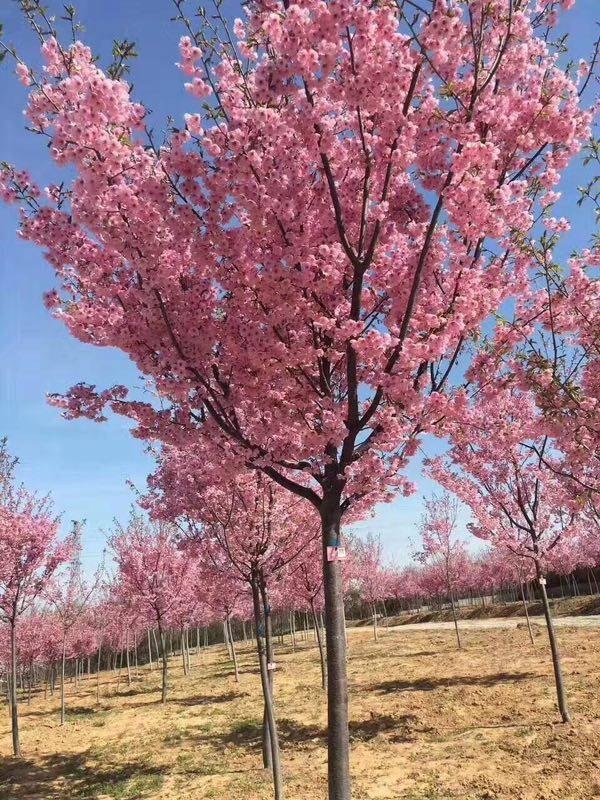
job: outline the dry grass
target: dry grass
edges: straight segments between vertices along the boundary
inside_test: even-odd
[[[464,651],[456,652],[452,631],[384,631],[376,644],[367,630],[353,631],[350,639],[351,723],[355,800],[451,800],[589,800],[600,797],[600,711],[597,698],[600,681],[600,630],[563,629],[559,633],[565,657],[565,674],[575,721],[570,727],[558,723],[546,637],[540,632],[532,649],[525,630],[466,631]],[[23,760],[9,760],[10,740],[6,708],[0,726],[0,799],[5,800],[209,800],[260,800],[272,797],[269,777],[260,766],[260,685],[252,649],[241,648],[241,682],[235,685],[225,653],[217,647],[194,657],[191,676],[183,677],[178,659],[173,659],[171,701],[165,709],[160,704],[158,672],[144,671],[130,688],[122,683],[118,694],[115,676],[103,674],[100,705],[96,706],[94,681],[69,688],[67,725],[58,725],[58,698],[35,698],[22,711]],[[326,795],[325,713],[316,646],[311,641],[292,653],[288,645],[278,653],[277,702],[281,728],[287,800],[322,800]]]

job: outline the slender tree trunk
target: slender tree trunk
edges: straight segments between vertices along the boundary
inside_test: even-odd
[[[125,647],[126,653],[126,660],[127,678],[128,686],[131,686],[132,681],[131,672],[130,658],[129,637],[129,631],[127,628],[126,635],[126,643]]]
[[[134,665],[135,675],[136,681],[139,677],[138,670],[138,650],[137,635],[134,631],[134,647],[133,651],[134,657]]]
[[[314,602],[311,599],[311,608],[314,620],[320,657],[320,661],[322,684],[324,691],[327,687],[327,673],[326,660],[322,638],[321,631],[321,627],[318,621],[314,606]]]
[[[377,615],[376,606],[374,602],[372,604],[372,614],[373,628],[374,640],[378,642],[378,636]]]
[[[224,640],[227,650],[229,659],[233,662],[233,657],[231,645],[229,638],[229,634],[227,622],[226,617],[222,622]]]
[[[163,704],[166,704],[167,700],[168,686],[168,666],[167,643],[165,634],[163,630],[161,622],[159,622],[158,625],[160,642],[161,644],[162,670],[162,686],[161,699]]]
[[[278,737],[274,703],[270,685],[270,680],[267,662],[267,656],[261,635],[260,591],[258,581],[258,576],[254,576],[251,583],[256,632],[256,639],[262,687],[266,713],[270,735],[270,748],[275,800],[283,800],[283,790]]]
[[[567,723],[571,721],[570,713],[568,708],[562,673],[560,655],[550,608],[547,595],[545,578],[541,575],[541,569],[536,562],[536,570],[547,627],[551,650],[559,710],[562,718],[563,722]]]
[[[60,724],[63,725],[65,724],[65,675],[66,653],[66,636],[63,636],[63,646],[61,664],[61,699],[60,720]]]
[[[150,671],[153,671],[153,667],[152,650],[150,630],[148,627],[147,632],[148,653],[149,661],[149,667]]]
[[[100,701],[100,679],[101,657],[101,642],[98,647],[97,663],[96,678],[96,702],[99,703]]]
[[[454,623],[458,649],[462,649],[462,647],[459,628],[455,602],[452,591],[449,592],[450,597],[452,614]]]
[[[231,649],[232,657],[234,668],[234,676],[235,682],[239,682],[239,673],[237,655],[232,630],[230,618],[228,616],[227,621],[227,625],[229,638]]]
[[[120,688],[121,679],[122,675],[123,659],[123,649],[121,646],[118,656],[118,668],[117,687],[116,691],[118,692]]]
[[[271,698],[274,703],[274,672],[273,674],[274,654],[272,628],[272,620],[268,598],[263,576],[259,576],[259,589],[262,608],[267,665],[267,672]],[[271,753],[272,749],[271,738],[270,739],[271,732],[266,705],[265,703],[263,714],[263,739],[265,752]]]
[[[16,621],[14,618],[11,622],[11,657],[10,702],[12,734],[13,753],[15,757],[21,757],[21,752],[19,731],[18,708],[17,685],[17,655],[16,632]]]
[[[183,626],[181,632],[181,651],[183,672],[186,677],[188,674],[187,662],[185,644],[185,634]]]
[[[322,520],[322,552],[324,579],[327,653],[328,731],[328,774],[329,800],[350,800],[351,793],[349,759],[348,692],[346,654],[346,638],[342,572],[340,561],[328,561],[327,548],[339,546],[340,523],[339,498],[333,500],[333,507],[323,507],[321,512]]]
[[[521,596],[527,624],[530,640],[532,645],[534,645],[534,639],[532,631],[531,623],[528,611],[528,607],[526,599],[523,584],[521,580],[520,585]]]

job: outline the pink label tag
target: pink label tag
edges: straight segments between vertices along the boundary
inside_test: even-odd
[[[328,561],[340,561],[346,559],[346,549],[343,547],[327,547],[327,557]]]

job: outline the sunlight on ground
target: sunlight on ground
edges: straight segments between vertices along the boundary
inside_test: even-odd
[[[529,644],[526,630],[465,631],[463,652],[456,652],[452,631],[384,631],[376,644],[368,630],[354,631],[350,637],[351,729],[355,800],[450,800],[589,800],[600,797],[600,711],[597,704],[600,681],[600,631],[560,629],[565,675],[575,722],[571,727],[559,724],[545,631],[537,632],[535,648]],[[159,672],[142,668],[131,686],[110,673],[102,673],[100,705],[96,705],[95,679],[68,686],[68,721],[60,728],[57,697],[37,696],[22,706],[22,761],[11,760],[7,707],[0,724],[0,800],[184,800],[261,800],[272,797],[269,775],[262,769],[260,746],[260,683],[251,646],[240,646],[241,682],[236,684],[224,649],[217,646],[192,657],[192,672],[185,678],[179,658],[173,657],[170,701],[166,709],[160,704]],[[277,652],[276,702],[280,723],[287,800],[324,800],[326,793],[325,709],[315,642],[301,643],[294,654],[288,641]]]

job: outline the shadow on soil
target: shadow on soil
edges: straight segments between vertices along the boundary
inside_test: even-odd
[[[0,800],[66,800],[92,800],[100,795],[123,800],[135,800],[144,796],[145,791],[161,788],[163,780],[162,770],[142,763],[132,762],[114,765],[89,765],[85,754],[69,756],[55,754],[47,756],[34,763],[24,759],[8,760],[0,765]]]
[[[414,738],[416,717],[412,715],[393,716],[382,714],[376,714],[372,712],[369,718],[364,720],[351,720],[349,726],[351,741],[368,741],[383,733],[390,735],[391,741],[397,742],[408,741]],[[278,732],[282,749],[312,744],[326,747],[326,731],[321,726],[304,724],[288,718],[278,719]],[[236,724],[233,728],[217,737],[213,734],[209,736],[203,734],[198,736],[199,740],[209,739],[213,741],[218,738],[224,746],[233,745],[247,749],[260,750],[262,741],[262,722],[258,720],[246,720]]]
[[[411,680],[392,680],[370,686],[368,690],[386,694],[403,691],[432,691],[439,688],[457,686],[493,686],[500,683],[515,683],[539,677],[536,673],[530,672],[522,673],[500,673],[483,676],[455,676],[444,678],[426,678]]]

